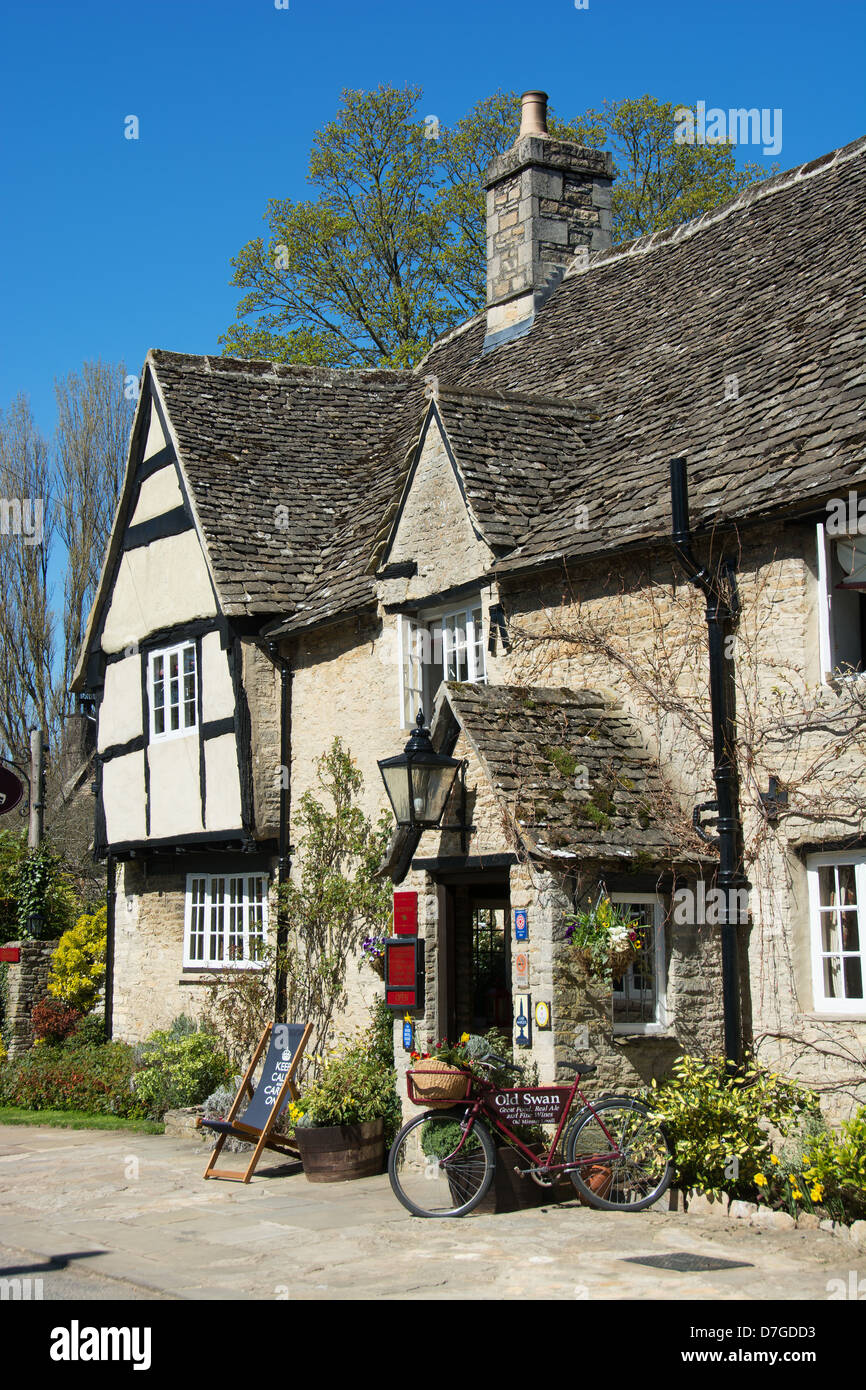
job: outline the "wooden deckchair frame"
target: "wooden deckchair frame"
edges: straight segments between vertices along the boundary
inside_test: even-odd
[[[300,1160],[299,1150],[282,1136],[272,1136],[272,1131],[280,1114],[287,1089],[293,1100],[298,1098],[298,1090],[294,1083],[294,1076],[312,1031],[312,1024],[307,1023],[264,1129],[259,1130],[236,1121],[235,1117],[248,1092],[250,1101],[256,1092],[251,1080],[255,1069],[269,1043],[275,1025],[266,1024],[252,1059],[226,1117],[226,1122],[232,1126],[231,1130],[220,1134],[205,1171],[203,1177],[249,1182],[265,1148]],[[215,1164],[228,1137],[251,1141],[258,1140],[246,1170],[215,1169]]]

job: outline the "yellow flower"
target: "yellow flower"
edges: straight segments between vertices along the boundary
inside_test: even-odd
[[[754,1181],[756,1186],[763,1187],[767,1185],[767,1179],[761,1172],[755,1175]]]
[[[779,1165],[779,1158],[775,1155],[771,1155],[770,1162],[774,1165]]]
[[[466,1043],[469,1039],[470,1036],[468,1032],[464,1032],[461,1036],[460,1043]]]
[[[823,1187],[819,1184],[817,1182],[811,1190],[810,1195],[812,1201],[821,1201],[823,1194]]]
[[[803,1195],[798,1188],[792,1188],[792,1195],[793,1199],[798,1200],[802,1199]]]

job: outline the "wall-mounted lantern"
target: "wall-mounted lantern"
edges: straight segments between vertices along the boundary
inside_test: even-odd
[[[457,774],[463,765],[461,760],[437,754],[433,747],[428,730],[425,726],[423,711],[419,709],[415,728],[402,754],[377,762],[398,824],[411,829],[436,828],[440,822]]]

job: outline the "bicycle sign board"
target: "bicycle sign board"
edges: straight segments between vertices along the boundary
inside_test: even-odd
[[[504,1089],[491,1094],[488,1099],[496,1114],[506,1125],[558,1124],[571,1092],[571,1087],[551,1087],[545,1090],[520,1088]]]

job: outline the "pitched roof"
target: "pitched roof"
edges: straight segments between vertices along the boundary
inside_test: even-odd
[[[537,856],[560,859],[574,858],[621,865],[642,861],[648,866],[698,864],[706,859],[687,815],[647,749],[638,726],[610,694],[588,690],[447,683],[445,698],[526,848]]]
[[[419,369],[460,385],[581,398],[601,417],[567,503],[545,508],[501,571],[565,554],[587,554],[665,535],[669,526],[668,460],[681,453],[689,460],[693,520],[698,526],[822,503],[834,490],[866,480],[866,432],[864,428],[866,300],[862,292],[863,251],[866,244],[866,143],[864,139],[793,171],[750,187],[722,207],[691,222],[591,257],[588,271],[573,266],[539,312],[528,334],[483,356],[484,319],[481,315],[436,344]],[[587,505],[590,525],[582,532],[574,526],[574,503]],[[737,398],[726,400],[726,378],[736,377]]]
[[[288,613],[301,603],[313,584],[322,553],[333,543],[336,518],[347,509],[366,505],[375,476],[373,461],[365,468],[363,456],[395,435],[411,402],[421,403],[424,383],[413,372],[342,371],[155,351],[148,357],[179,448],[183,470],[191,486],[221,602],[227,614]]]

